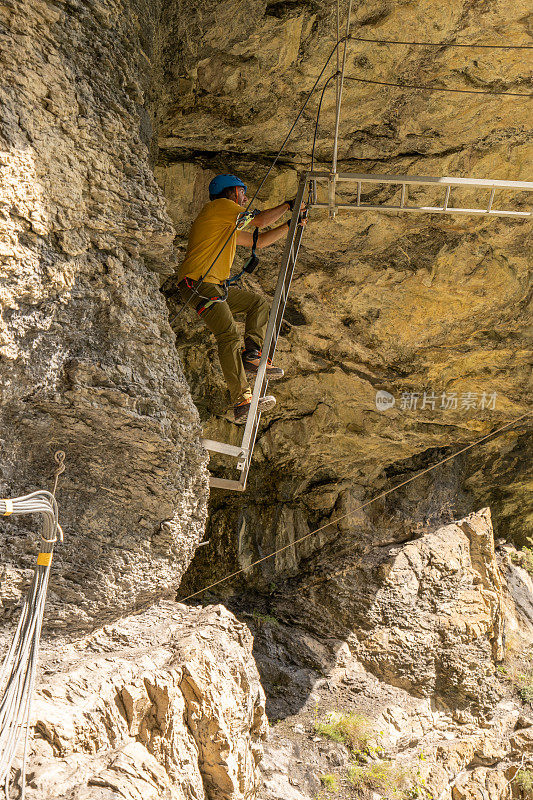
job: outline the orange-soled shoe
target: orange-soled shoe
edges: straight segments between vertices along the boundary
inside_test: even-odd
[[[243,402],[234,406],[234,421],[238,424],[244,424],[246,423],[251,402],[251,399],[248,399]],[[262,413],[269,411],[276,405],[276,398],[270,395],[260,398],[258,405],[258,411]]]
[[[258,369],[261,358],[261,350],[256,349],[252,350],[247,349],[242,352],[242,359],[244,368],[247,376],[252,376],[256,374]],[[284,373],[283,369],[273,366],[270,359],[267,360],[266,377],[269,380],[277,380],[283,377]]]

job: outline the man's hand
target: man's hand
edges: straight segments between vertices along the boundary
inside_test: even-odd
[[[285,201],[287,204],[291,213],[293,212],[295,202],[295,198],[293,199],[287,200]],[[306,204],[303,200],[300,207],[300,216],[302,217],[304,213],[306,213],[308,209]]]

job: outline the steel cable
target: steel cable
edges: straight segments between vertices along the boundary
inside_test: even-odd
[[[26,769],[32,699],[34,689],[41,631],[54,544],[58,538],[63,541],[63,533],[58,521],[58,507],[54,495],[46,491],[38,491],[30,494],[12,499],[0,499],[0,516],[21,515],[39,513],[43,516],[42,542],[31,584],[26,595],[18,624],[0,672],[0,688],[2,692],[0,703],[0,781],[4,786],[5,796],[8,797],[11,770],[24,730],[24,741],[20,782],[21,800],[25,799]],[[57,464],[55,489],[57,485],[57,478],[64,468],[63,464],[64,454],[60,452],[56,457]]]
[[[389,489],[384,491],[345,514],[335,518],[281,548],[277,549],[271,553],[232,573],[177,601],[183,603],[227,581],[290,548],[329,527],[349,517],[402,487],[416,480],[423,475],[428,473],[445,463],[470,450],[490,438],[510,428],[517,423],[533,414],[533,412],[529,411],[463,448],[418,473],[412,477]]]
[[[346,37],[342,37],[335,45],[331,51],[319,75],[316,79],[293,123],[276,155],[247,206],[244,213],[246,213],[250,210],[264,184],[282,153],[293,131],[301,117],[318,84],[327,68],[332,57],[340,45],[345,41]],[[233,236],[237,229],[238,225],[236,222],[231,232],[207,270],[202,277],[198,279],[197,286],[201,284],[209,274]],[[194,295],[200,296],[197,289],[193,288],[191,295],[186,302],[185,300],[170,321],[170,325],[174,324],[181,314],[184,309],[190,302]]]
[[[351,40],[378,44],[383,45],[389,44],[431,47],[440,48],[444,47],[467,48],[496,49],[514,50],[533,49],[533,45],[505,45],[477,43],[452,43],[443,42],[439,43],[431,42],[409,41],[396,40],[374,39],[361,37],[350,35]]]
[[[357,82],[394,87],[406,89],[414,89],[427,91],[446,92],[474,94],[481,94],[499,96],[506,96],[532,98],[533,94],[515,92],[480,90],[473,90],[459,89],[444,87],[434,87],[421,85],[403,84],[367,79],[351,76],[344,76],[344,80],[348,80]]]

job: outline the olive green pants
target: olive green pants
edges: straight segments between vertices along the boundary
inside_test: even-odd
[[[226,301],[214,303],[199,315],[205,325],[215,336],[221,368],[228,387],[232,404],[236,404],[250,398],[252,393],[246,376],[241,357],[241,339],[234,319],[233,314],[245,314],[245,340],[251,340],[260,350],[264,339],[269,315],[269,303],[262,297],[254,293],[235,287],[230,287]],[[205,298],[224,296],[223,286],[205,282],[194,287]],[[181,281],[179,288],[183,302],[190,301],[190,306],[193,310],[207,301],[194,295],[193,291]]]

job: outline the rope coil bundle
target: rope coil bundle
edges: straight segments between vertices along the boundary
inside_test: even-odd
[[[57,540],[63,541],[63,533],[58,521],[58,507],[54,494],[43,490],[12,499],[0,499],[0,517],[38,513],[43,515],[42,543],[37,559],[34,574],[24,602],[19,622],[0,672],[0,783],[4,788],[6,799],[8,795],[12,766],[24,729],[25,733],[20,782],[21,790],[21,800],[25,798],[26,768],[32,698],[35,680],[39,646],[47,591],[54,546]],[[57,478],[64,470],[64,454],[60,450],[56,455],[56,462],[60,465],[56,471],[54,493],[57,486]]]

